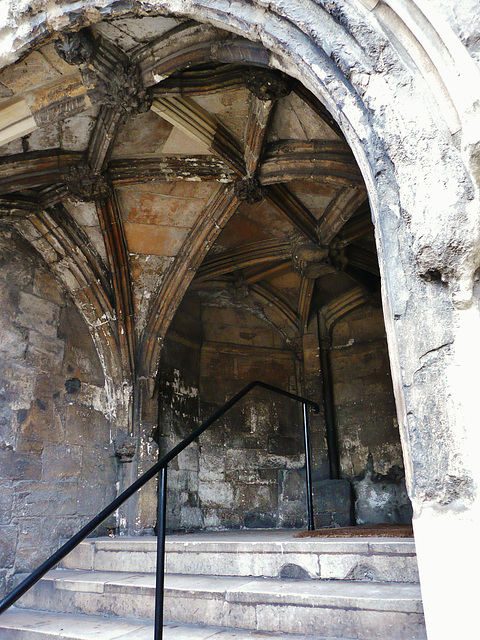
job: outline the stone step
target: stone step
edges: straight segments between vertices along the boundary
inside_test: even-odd
[[[165,620],[185,624],[201,624],[273,632],[320,634],[341,638],[363,638],[367,640],[386,638],[390,640],[417,640],[425,636],[419,585],[396,583],[373,583],[326,580],[304,580],[233,577],[189,576],[171,574],[165,578]],[[42,610],[147,619],[152,617],[154,609],[155,578],[153,574],[123,572],[77,571],[60,569],[51,572],[18,602],[23,607]]]
[[[5,640],[153,640],[153,623],[149,621],[108,618],[75,614],[63,614],[14,608],[0,616],[0,639]],[[227,628],[166,623],[164,627],[164,640],[258,640],[259,636],[256,631]],[[265,632],[261,637],[265,640],[339,640],[331,637],[316,635],[303,635]]]
[[[294,538],[294,533],[282,531],[247,532],[241,531],[172,535],[166,537],[166,569],[168,573],[175,573],[203,575],[248,576],[275,578],[280,577],[371,581],[386,582],[419,582],[414,540],[410,539],[376,538],[325,539],[319,538]],[[62,566],[69,569],[112,571],[154,572],[156,564],[156,538],[147,537],[121,538],[87,539],[64,560]]]

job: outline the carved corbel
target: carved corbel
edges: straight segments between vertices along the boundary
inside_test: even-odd
[[[92,33],[87,29],[82,29],[77,32],[64,34],[60,40],[55,43],[55,49],[59,56],[69,64],[78,66],[83,64],[87,64],[91,62],[95,54],[95,39]]]
[[[104,173],[94,173],[87,162],[83,162],[67,167],[63,175],[63,180],[69,194],[74,198],[80,201],[94,201],[107,198],[111,192],[111,188]]]
[[[345,254],[345,251],[341,243],[333,242],[327,245],[311,242],[307,240],[299,234],[294,232],[290,237],[290,241],[292,256],[292,266],[294,270],[305,278],[310,279],[314,279],[338,271],[344,270],[349,261]]]
[[[136,454],[137,444],[135,439],[130,437],[125,437],[121,438],[117,438],[114,442],[114,447],[115,455],[119,462],[124,464],[132,462]]]
[[[248,204],[252,204],[262,201],[265,195],[264,190],[258,178],[255,176],[241,178],[237,179],[234,185],[234,191],[236,196],[239,200],[247,202]]]
[[[275,101],[287,96],[291,91],[290,83],[286,75],[277,71],[256,67],[249,67],[242,70],[242,74],[247,88],[254,96],[263,101]]]
[[[58,55],[69,64],[79,66],[90,99],[94,102],[127,113],[136,113],[147,111],[151,105],[151,99],[146,89],[143,85],[139,68],[137,64],[131,62],[123,52],[112,43],[100,37],[96,37],[87,29],[82,29],[77,32],[66,34],[54,45]]]
[[[331,263],[329,256],[329,247],[310,242],[295,232],[291,237],[292,266],[294,270],[305,278],[310,279],[314,279],[321,276],[335,271]]]
[[[340,271],[344,270],[347,265],[349,261],[345,253],[345,249],[343,246],[341,241],[337,242],[335,240],[330,243],[329,248],[329,259],[332,265],[336,270]]]

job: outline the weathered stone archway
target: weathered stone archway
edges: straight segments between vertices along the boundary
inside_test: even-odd
[[[339,3],[233,3],[223,4],[163,2],[131,3],[130,11],[148,11],[196,19],[262,44],[269,53],[268,64],[300,80],[312,93],[322,100],[339,124],[358,161],[368,189],[375,224],[383,290],[384,308],[410,494],[415,508],[415,529],[429,633],[432,639],[447,638],[460,631],[459,619],[465,624],[465,632],[473,627],[474,598],[464,589],[443,589],[443,584],[468,584],[465,576],[474,559],[478,522],[478,465],[474,369],[480,349],[478,334],[479,310],[475,279],[480,262],[478,209],[477,156],[478,137],[472,125],[478,115],[473,86],[478,86],[478,70],[474,56],[468,49],[470,31],[467,16],[477,8],[474,3],[462,9],[464,18],[455,18],[443,7],[423,9],[415,2],[358,2],[346,7]],[[10,6],[13,23],[23,28],[13,48],[19,54],[59,32],[116,15],[115,3],[103,2],[100,10],[87,3],[79,14],[69,14],[68,4],[34,18],[17,13],[13,1]],[[440,549],[447,560],[440,568],[435,566]],[[9,28],[4,33],[5,43],[13,42]],[[6,54],[5,62],[13,62],[12,54]]]

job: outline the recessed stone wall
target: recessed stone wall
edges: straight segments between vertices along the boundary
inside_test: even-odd
[[[306,523],[304,458],[299,405],[263,390],[255,390],[227,413],[170,465],[168,490],[169,529],[175,529],[302,526]],[[299,361],[297,355],[274,329],[248,312],[233,309],[203,307],[201,317],[196,317],[193,304],[184,302],[178,311],[167,338],[162,357],[160,382],[161,449],[165,450],[186,436],[196,422],[207,418],[237,392],[252,380],[259,379],[296,393],[299,389]]]
[[[185,298],[179,308],[166,338],[159,370],[159,411],[158,430],[153,437],[159,443],[160,454],[164,454],[182,440],[197,426],[199,419],[199,375],[201,340],[201,330],[200,307],[195,299]],[[167,497],[167,526],[169,530],[198,529],[203,527],[203,517],[198,501],[198,445],[195,441],[187,449],[171,462],[168,468]]]
[[[11,589],[17,574],[32,571],[58,547],[61,539],[72,535],[114,497],[117,465],[110,437],[110,423],[104,413],[106,405],[103,374],[95,349],[86,326],[62,287],[51,276],[36,253],[14,232],[4,225],[0,234],[0,564],[0,592]],[[102,531],[113,524],[106,522]]]
[[[170,530],[258,527],[306,527],[305,465],[300,405],[263,390],[255,390],[217,422],[169,466],[168,495],[168,526]],[[330,481],[323,408],[319,415],[310,414],[311,445],[317,526],[411,521],[411,507],[405,488],[403,461],[394,404],[381,308],[364,305],[341,320],[335,327],[330,351],[340,463],[341,480]],[[305,332],[301,347],[287,344],[278,332],[246,309],[201,305],[188,296],[179,309],[166,339],[159,376],[160,408],[159,432],[155,435],[163,454],[185,437],[198,422],[207,418],[250,381],[260,379],[295,393],[305,394],[321,404],[321,379],[316,322],[314,317]]]
[[[411,505],[406,491],[403,459],[391,381],[390,368],[381,307],[365,305],[338,322],[333,331],[331,357],[341,475],[352,481],[355,503],[355,520],[357,524],[384,522],[410,522],[412,515]]]

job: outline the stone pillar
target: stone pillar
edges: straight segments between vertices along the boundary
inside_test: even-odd
[[[383,300],[393,378],[407,477],[407,485],[414,509],[413,520],[423,600],[429,640],[448,640],[469,635],[478,627],[475,589],[472,580],[479,570],[478,535],[480,527],[480,502],[478,494],[480,483],[480,466],[477,461],[480,448],[477,371],[480,354],[480,319],[479,288],[472,268],[473,296],[458,296],[459,291],[468,291],[467,270],[463,271],[462,282],[457,279],[462,270],[452,257],[446,258],[444,267],[439,259],[426,270],[419,256],[422,252],[411,252],[410,248],[421,244],[422,226],[410,237],[412,228],[386,216],[376,222],[383,276]],[[448,239],[462,227],[461,208],[467,206],[459,202],[457,208],[457,224],[450,226],[439,226],[437,240],[448,246]],[[475,248],[465,247],[465,256]]]
[[[153,437],[153,433],[157,426],[158,418],[158,402],[153,380],[138,376],[135,387],[134,416],[136,447],[136,456],[132,465],[132,480],[136,480],[158,461],[158,446]],[[146,533],[151,534],[156,523],[157,513],[157,479],[153,478],[129,500],[127,531],[130,535]]]
[[[479,462],[480,442],[477,369],[480,356],[480,313],[477,300],[470,309],[454,311],[451,316],[452,332],[451,354],[442,367],[443,385],[432,379],[429,394],[439,393],[445,413],[432,416],[429,427],[433,435],[439,439],[443,459],[448,459],[448,470],[443,463],[444,472],[436,475],[437,461],[432,457],[427,474],[432,478],[428,491],[423,491],[415,501],[414,529],[429,640],[439,640],[472,634],[478,625],[478,599],[475,586],[475,577],[480,569],[478,542],[480,523],[480,501],[477,493],[480,482]],[[428,457],[428,450],[422,454]],[[449,431],[444,432],[444,424]]]

